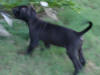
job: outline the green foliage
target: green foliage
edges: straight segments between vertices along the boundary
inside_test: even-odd
[[[43,10],[40,5],[40,1],[44,1],[48,2],[49,6],[50,7],[54,8],[58,8],[62,7],[65,8],[69,6],[70,8],[77,12],[81,12],[80,11],[81,8],[76,5],[76,3],[71,0],[0,0],[0,5],[4,7],[0,7],[2,8],[0,9],[11,10],[11,8],[12,8],[19,5],[27,5],[31,4],[34,5],[37,10],[35,11],[39,12],[43,12]]]
[[[74,3],[70,0],[12,0],[14,1],[10,0],[0,0],[0,5],[2,5],[6,7],[7,8],[11,8],[18,5],[22,5],[25,4],[26,5],[31,3],[32,4],[36,6],[40,6],[40,1],[44,1],[48,2],[48,3],[50,7],[57,7],[70,6],[72,7],[76,4]]]

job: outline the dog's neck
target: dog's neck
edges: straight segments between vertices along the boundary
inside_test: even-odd
[[[35,27],[36,23],[37,23],[41,20],[36,16],[31,16],[30,19],[29,18],[26,22],[30,27],[30,25],[34,25]]]
[[[29,18],[24,19],[26,18],[22,19],[28,24],[33,23],[31,22],[36,22],[38,20],[37,16],[31,16],[33,15],[29,16],[27,17]]]

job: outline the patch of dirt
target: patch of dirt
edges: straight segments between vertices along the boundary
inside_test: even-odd
[[[96,64],[89,60],[88,59],[87,64],[85,70],[85,72],[90,72],[96,70],[100,70],[100,67],[96,66]]]

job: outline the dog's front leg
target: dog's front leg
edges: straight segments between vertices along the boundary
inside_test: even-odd
[[[44,44],[46,48],[50,48],[50,44],[45,42]]]
[[[31,40],[30,42],[26,53],[28,54],[32,54],[32,52],[34,49],[38,44],[38,40],[33,40],[35,41]]]
[[[33,28],[30,24],[29,26],[29,30],[30,42],[28,48],[26,52],[26,54],[32,54],[32,52],[37,45],[38,45],[38,41],[39,41],[37,34],[38,36],[38,34],[34,28],[33,30]]]

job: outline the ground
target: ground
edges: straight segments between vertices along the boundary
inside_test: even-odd
[[[27,25],[23,22],[18,20],[14,20],[14,26],[11,28],[3,21],[1,19],[0,23],[3,24],[8,31],[13,34],[13,36],[8,38],[5,38],[1,37],[0,40],[0,75],[72,75],[74,70],[73,65],[69,58],[67,56],[64,48],[53,46],[49,49],[44,49],[44,52],[40,51],[40,47],[43,46],[42,42],[40,42],[40,46],[36,48],[35,52],[34,52],[32,57],[18,53],[21,51],[26,51],[26,47],[27,49],[29,39],[28,38],[28,30]],[[72,11],[70,8],[66,7],[67,8],[63,10],[65,11],[59,11],[58,15],[61,22],[56,23],[58,24],[62,24],[62,26],[67,27],[68,27],[77,31],[81,31],[82,30],[89,25],[84,23],[84,22],[88,20],[92,21],[93,23],[93,27],[89,32],[84,35],[84,39],[83,50],[85,58],[87,61],[87,63],[83,70],[81,71],[79,75],[100,75],[100,45],[100,38],[99,40],[100,34],[100,20],[100,9],[99,4],[100,6],[100,1],[98,0],[76,0],[77,5],[81,7],[80,12]],[[55,23],[56,22],[49,19],[43,18],[43,19],[54,22]]]

